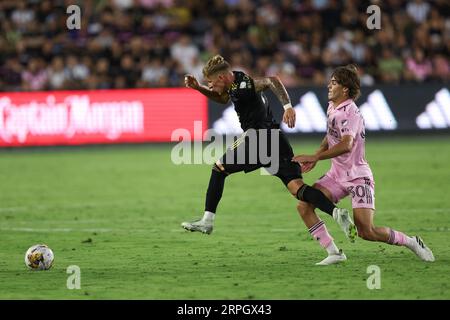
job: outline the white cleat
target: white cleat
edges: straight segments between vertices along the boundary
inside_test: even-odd
[[[343,208],[335,208],[333,211],[333,217],[334,219],[338,224],[344,232],[349,241],[353,243],[355,240],[357,236],[357,231],[356,227],[351,218],[348,210]]]
[[[330,255],[326,258],[320,262],[319,262],[314,265],[327,265],[336,264],[347,260],[346,255],[340,250],[341,251],[337,254]]]
[[[195,231],[201,232],[205,234],[211,234],[213,230],[213,223],[208,221],[208,222],[202,219],[199,220],[191,222],[184,222],[180,225],[186,230],[194,232]]]
[[[413,236],[415,237],[410,237],[410,238],[413,242],[414,243],[412,247],[409,247],[418,257],[424,261],[431,262],[436,261],[432,252],[425,244],[422,239],[418,236]]]

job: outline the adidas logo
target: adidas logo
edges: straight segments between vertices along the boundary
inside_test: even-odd
[[[439,129],[444,128],[450,128],[450,93],[447,88],[443,88],[435,94],[434,100],[427,104],[424,112],[417,116],[416,121],[417,126],[421,129],[430,129],[435,128]]]
[[[294,107],[296,114],[296,124],[294,128],[288,128],[286,124],[282,123],[281,128],[286,132],[326,132],[326,115],[321,107],[316,95],[312,92],[309,92],[300,98],[300,103]],[[367,101],[359,107],[361,113],[364,119],[366,130],[393,130],[397,128],[397,122],[384,96],[380,90],[376,90],[368,95]]]
[[[360,111],[364,119],[365,125],[365,130],[393,130],[397,128],[397,122],[384,96],[380,90],[376,90],[369,94],[366,102],[359,107]]]
[[[326,126],[327,120],[326,115],[316,95],[312,92],[308,92],[301,97],[299,102],[294,108],[296,115],[296,123],[294,128],[289,128],[285,123],[281,123],[281,129],[285,132],[289,133],[300,132],[326,132]]]
[[[289,133],[302,132],[326,132],[327,117],[315,93],[311,91],[301,96],[298,104],[293,107],[296,112],[296,123],[294,128],[289,128],[285,123],[281,123],[281,129],[285,132]],[[366,130],[393,130],[397,128],[397,122],[384,96],[380,90],[376,90],[367,96],[367,101],[363,104],[359,108],[365,122],[365,126]],[[222,117],[213,123],[213,128],[216,133],[226,135],[237,135],[243,132],[240,126],[238,117],[232,104],[223,111]]]

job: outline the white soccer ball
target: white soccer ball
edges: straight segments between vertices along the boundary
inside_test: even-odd
[[[32,270],[47,270],[51,268],[53,264],[54,259],[54,255],[52,250],[48,246],[44,244],[38,244],[34,245],[28,249],[25,255],[25,263],[28,268]]]

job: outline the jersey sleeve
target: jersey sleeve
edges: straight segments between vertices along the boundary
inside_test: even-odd
[[[360,127],[360,122],[362,121],[361,116],[359,112],[359,110],[350,110],[352,111],[346,112],[342,115],[338,121],[337,125],[340,132],[341,136],[347,135],[351,135],[354,139],[358,133],[358,131]]]

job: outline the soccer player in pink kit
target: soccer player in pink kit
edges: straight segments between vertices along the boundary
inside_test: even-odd
[[[364,120],[355,102],[360,94],[360,83],[355,65],[336,68],[328,85],[328,92],[329,104],[327,112],[327,134],[316,153],[312,155],[300,155],[293,158],[293,160],[300,163],[304,173],[311,171],[319,160],[331,159],[331,169],[312,186],[320,190],[335,203],[347,196],[351,196],[354,220],[358,232],[358,236],[366,240],[384,242],[392,245],[405,246],[411,250],[424,261],[434,261],[433,253],[418,236],[410,237],[403,233],[387,227],[378,227],[373,225],[373,217],[375,212],[374,183],[372,172],[365,158],[365,135]],[[298,206],[298,210],[304,222],[312,235],[328,253],[328,257],[316,264],[325,265],[337,263],[346,260],[345,254],[337,248],[324,223],[316,214],[312,205],[301,201]]]

